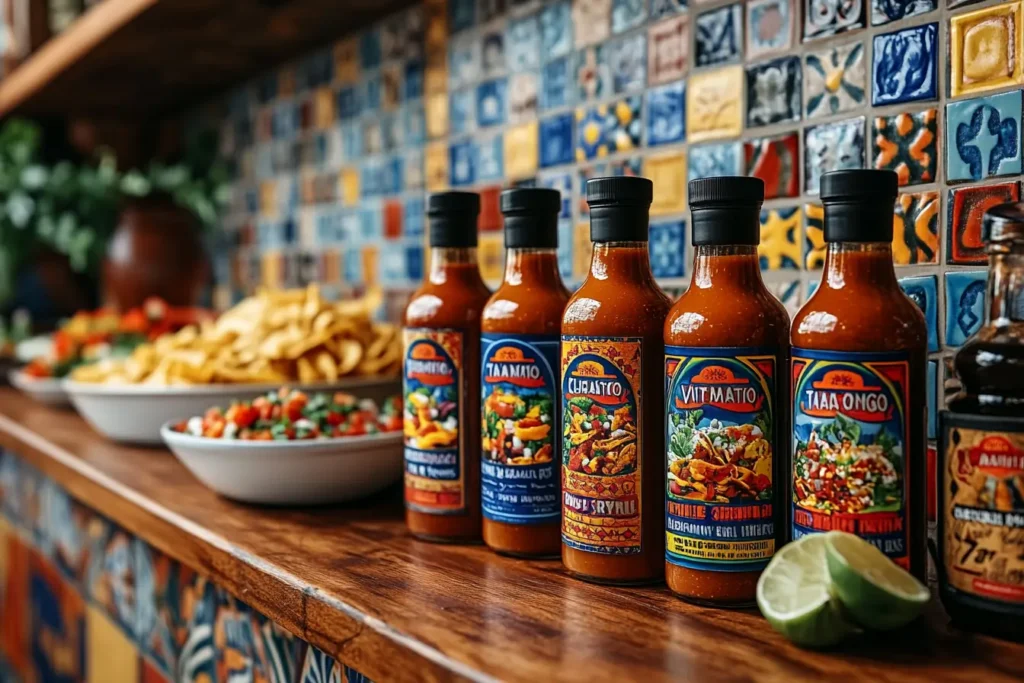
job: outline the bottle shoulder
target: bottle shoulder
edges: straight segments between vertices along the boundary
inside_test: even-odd
[[[664,335],[666,344],[682,346],[773,346],[788,347],[790,322],[788,313],[782,303],[765,288],[698,289],[691,286],[671,308],[665,320]]]
[[[638,281],[597,281],[589,277],[569,299],[562,317],[562,334],[622,334],[629,333],[660,336],[664,321],[672,304],[670,299],[653,283]]]
[[[530,287],[512,286],[503,283],[488,300],[482,311],[481,322],[483,331],[504,332],[518,332],[528,334],[559,334],[564,309],[570,298],[568,291],[563,287],[534,286]]]
[[[878,288],[858,290],[846,289],[831,289],[821,285],[792,319],[791,343],[795,347],[855,351],[896,350],[923,350],[927,348],[927,326],[924,315],[914,302],[898,288]]]
[[[412,295],[405,309],[403,321],[406,326],[444,326],[459,327],[479,323],[483,309],[491,295],[490,291],[482,281],[478,285],[471,283],[464,285],[453,283],[438,284],[427,282],[420,286]]]

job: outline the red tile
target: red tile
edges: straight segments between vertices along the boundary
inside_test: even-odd
[[[24,679],[28,680],[30,663],[30,609],[29,596],[30,574],[30,550],[15,533],[0,520],[0,524],[7,533],[0,533],[0,541],[4,546],[0,551],[4,556],[5,571],[2,577],[4,581],[0,588],[0,651],[10,666]]]
[[[481,201],[481,210],[479,220],[479,231],[500,231],[502,228],[502,217],[500,211],[500,198],[501,186],[482,188],[479,192]]]
[[[401,237],[402,233],[403,208],[401,202],[396,200],[392,200],[385,203],[384,208],[384,217],[383,234],[386,239],[397,239]]]
[[[966,187],[949,191],[947,218],[947,262],[951,264],[972,264],[987,263],[987,258],[981,236],[981,225],[982,217],[987,210],[1000,203],[1020,201],[1020,188],[1018,182],[1009,182],[979,187]]]
[[[799,196],[799,137],[795,132],[781,136],[752,140],[745,143],[746,170],[748,175],[762,179],[765,184],[765,199]]]

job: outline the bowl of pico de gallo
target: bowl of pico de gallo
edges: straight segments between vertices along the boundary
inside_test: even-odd
[[[392,397],[379,404],[371,399],[360,399],[345,393],[307,393],[282,387],[250,401],[234,402],[225,409],[211,408],[203,415],[164,424],[160,435],[175,455],[199,480],[223,496],[245,502],[273,505],[310,505],[342,502],[369,496],[400,480],[402,472],[402,406],[400,397]]]

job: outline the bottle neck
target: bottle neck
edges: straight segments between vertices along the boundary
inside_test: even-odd
[[[990,261],[990,271],[988,283],[988,303],[986,325],[1006,326],[1012,323],[1024,322],[1024,244],[1008,243],[994,243],[989,246]]]
[[[475,283],[481,281],[477,259],[477,251],[475,247],[432,247],[429,252],[429,281],[434,284],[457,283]]]
[[[853,287],[886,288],[899,288],[894,268],[891,243],[885,242],[833,242],[828,244],[825,261],[822,286],[832,289],[847,289]]]
[[[657,287],[651,270],[648,243],[644,241],[624,241],[620,242],[594,242],[589,276],[599,280],[607,280],[613,278],[648,283]]]
[[[706,289],[721,284],[729,286],[736,286],[746,289],[759,288],[763,285],[756,245],[697,245],[695,249],[694,268],[691,285],[700,289]]]
[[[561,283],[556,250],[548,248],[509,248],[507,251],[504,278],[504,284],[510,286],[531,285],[560,287]]]

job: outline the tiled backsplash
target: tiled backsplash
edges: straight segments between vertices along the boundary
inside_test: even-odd
[[[317,279],[330,290],[377,283],[394,293],[395,302],[423,276],[425,193],[450,187],[475,189],[482,194],[480,261],[486,279],[499,281],[504,253],[497,196],[502,186],[534,184],[559,188],[565,198],[559,231],[561,267],[568,282],[580,282],[588,267],[590,249],[583,183],[587,178],[606,174],[643,174],[655,182],[651,232],[652,268],[669,290],[684,286],[690,265],[685,181],[705,175],[746,173],[765,178],[767,199],[762,216],[762,264],[770,287],[794,313],[814,288],[823,259],[822,211],[816,197],[822,171],[868,166],[896,170],[904,187],[896,206],[894,256],[906,289],[927,311],[935,371],[981,322],[985,257],[980,242],[980,218],[987,206],[1020,198],[1023,4],[914,0],[754,0],[743,2],[656,0],[430,0],[242,86],[202,111],[220,122],[225,153],[238,169],[226,243],[216,256],[221,303],[261,284],[294,285]]]

